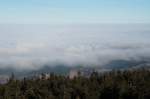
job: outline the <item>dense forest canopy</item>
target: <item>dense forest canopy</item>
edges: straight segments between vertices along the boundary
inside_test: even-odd
[[[102,73],[93,72],[90,77],[85,77],[79,74],[78,76],[73,78],[69,78],[69,76],[63,76],[59,75],[51,74],[50,73],[48,77],[44,74],[41,74],[41,77],[29,78],[25,78],[21,80],[19,80],[15,79],[14,75],[11,76],[8,82],[8,83],[0,85],[0,99],[150,99],[150,71],[147,69],[135,69],[137,70],[114,71]]]

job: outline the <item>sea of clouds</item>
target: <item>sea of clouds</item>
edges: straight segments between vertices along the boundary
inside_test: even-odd
[[[63,63],[68,65],[73,66],[77,64],[91,65],[102,66],[113,60],[134,60],[139,61],[143,59],[149,61],[150,57],[150,24],[85,24],[61,25],[31,24],[1,24],[0,27],[0,68],[12,67],[18,69],[36,69],[40,68],[44,64]]]

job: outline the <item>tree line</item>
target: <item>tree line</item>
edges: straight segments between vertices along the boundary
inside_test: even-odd
[[[15,79],[16,78],[12,75],[9,80],[8,83],[0,85],[0,99],[150,99],[150,71],[146,69],[136,69],[138,70],[113,71],[102,73],[93,72],[90,77],[85,77],[81,75],[78,76],[73,78],[69,78],[69,76],[56,75],[51,73],[48,78],[45,74],[40,75],[42,77],[25,78],[21,80]]]

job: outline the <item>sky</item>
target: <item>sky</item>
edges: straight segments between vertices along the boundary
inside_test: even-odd
[[[94,23],[150,23],[150,12],[149,14],[150,8],[150,1],[148,0],[0,0],[0,23],[5,24],[9,23],[11,24],[15,23],[20,24],[72,24],[77,23],[75,24]]]
[[[150,0],[0,0],[0,68],[12,67],[20,70],[29,69],[37,69],[46,64],[59,63],[70,64],[68,65],[73,66],[76,64],[81,64],[94,66],[95,65],[102,66],[107,63],[114,60],[135,60],[133,61],[149,60],[150,58],[150,17]]]

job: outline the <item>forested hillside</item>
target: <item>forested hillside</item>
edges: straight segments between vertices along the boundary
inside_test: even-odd
[[[100,74],[96,72],[93,72],[90,77],[84,77],[79,75],[78,77],[73,78],[69,78],[69,76],[64,76],[52,74],[48,77],[44,74],[39,78],[40,77],[34,78],[25,78],[21,80],[16,80],[14,76],[11,77],[7,84],[0,85],[0,99],[150,99],[150,71],[146,69],[139,69],[137,70],[119,71],[115,71],[107,72],[103,74]]]

